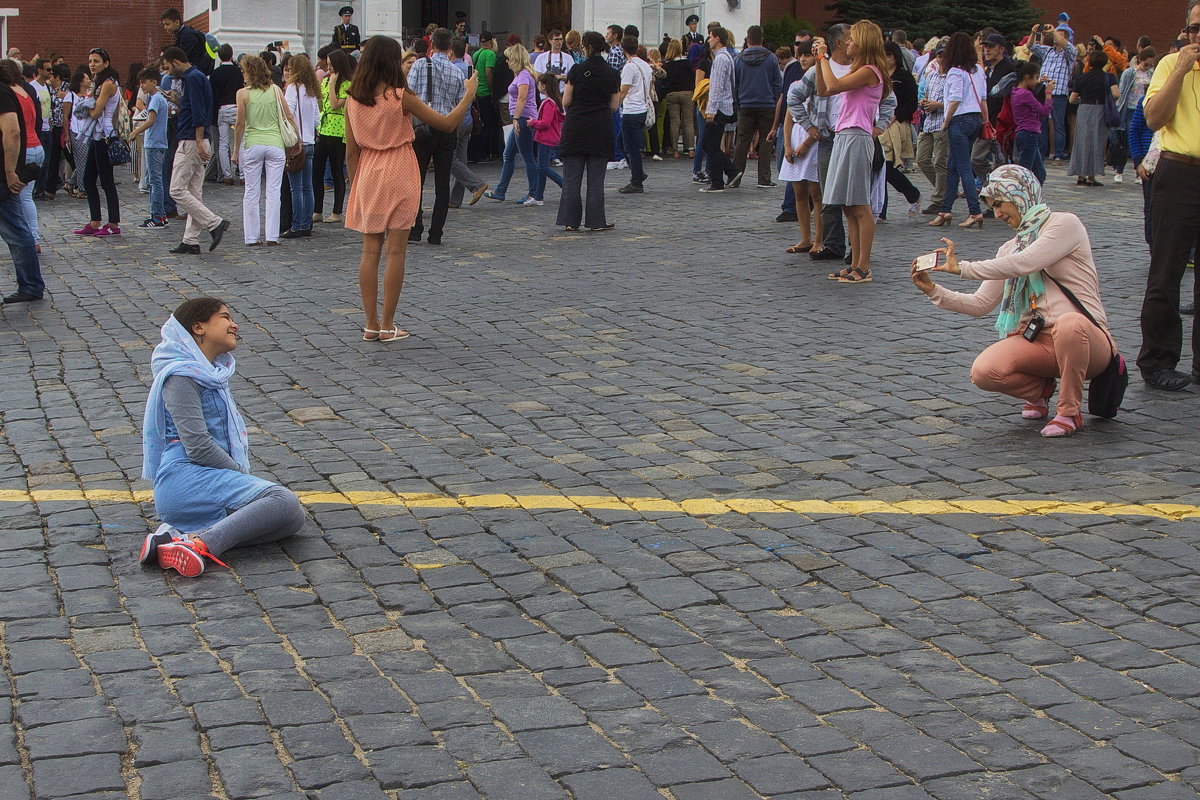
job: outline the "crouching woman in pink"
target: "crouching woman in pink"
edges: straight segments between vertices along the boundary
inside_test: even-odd
[[[1103,373],[1116,349],[1108,329],[1088,235],[1081,221],[1072,213],[1052,212],[1042,202],[1041,185],[1031,171],[1021,166],[1005,165],[992,172],[981,196],[1018,235],[1001,246],[993,260],[959,261],[951,240],[943,239],[942,262],[929,271],[920,270],[918,262],[913,263],[912,282],[940,308],[981,317],[999,306],[1000,312],[995,326],[1001,339],[978,355],[971,369],[971,382],[985,390],[1001,392],[1024,401],[1022,417],[1036,421],[1049,416],[1048,402],[1061,380],[1056,414],[1040,432],[1045,437],[1070,436],[1084,425],[1080,411],[1084,381]],[[972,294],[953,292],[938,285],[930,278],[931,271],[948,272],[983,284]],[[1095,324],[1080,309],[1071,295],[1086,308]]]

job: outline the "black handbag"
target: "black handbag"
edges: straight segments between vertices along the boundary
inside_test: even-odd
[[[129,146],[122,138],[115,136],[104,138],[107,149],[109,161],[112,166],[117,166],[130,163],[132,159],[132,154]]]
[[[1116,417],[1129,382],[1129,378],[1125,360],[1117,350],[1111,336],[1104,327],[1099,324],[1088,310],[1069,289],[1043,270],[1043,275],[1053,281],[1064,294],[1094,326],[1104,330],[1112,348],[1112,357],[1109,364],[1102,373],[1091,379],[1088,390],[1088,411],[1092,415],[1110,419]]]

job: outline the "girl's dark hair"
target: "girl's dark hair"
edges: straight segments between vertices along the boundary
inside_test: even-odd
[[[581,38],[581,45],[586,52],[589,51],[593,54],[604,52],[607,48],[607,44],[603,35],[594,31],[586,31]]]
[[[539,76],[538,82],[542,89],[542,93],[545,98],[553,100],[555,104],[561,108],[562,103],[559,80],[558,76],[548,71]]]
[[[905,62],[902,51],[899,44],[889,39],[884,42],[885,54],[892,57],[898,70],[905,68]]]
[[[330,71],[337,73],[339,82],[344,83],[353,79],[356,69],[356,63],[343,50],[337,49],[329,54],[328,59],[330,67]],[[333,87],[334,91],[339,87]]]
[[[139,76],[144,66],[143,62],[138,61],[130,64],[127,73],[127,79],[126,86],[136,89],[139,80]]]
[[[187,300],[177,307],[172,315],[182,327],[190,333],[194,334],[193,325],[205,322],[227,305],[223,301],[210,297],[200,297]]]
[[[71,73],[69,67],[65,64],[58,64],[51,67],[51,72],[61,80],[69,83],[71,78]]]
[[[1090,68],[1094,70],[1103,70],[1108,63],[1109,59],[1106,53],[1099,49],[1097,49],[1088,54],[1087,60]]]
[[[961,30],[951,36],[941,56],[942,72],[947,72],[951,69],[956,67],[970,73],[976,70],[978,63],[978,58],[973,41],[969,35]]]
[[[376,35],[369,38],[362,48],[357,77],[352,83],[349,94],[357,102],[366,106],[373,106],[376,101],[375,91],[381,86],[388,91],[403,90],[407,88],[402,66],[403,51],[400,44],[390,37]],[[337,54],[331,54],[331,65]],[[343,59],[349,59],[339,50]]]
[[[1029,77],[1037,77],[1040,72],[1040,66],[1028,61],[1019,61],[1015,70],[1015,76],[1018,84]]]
[[[76,69],[69,81],[69,87],[72,92],[77,93],[81,92],[82,81],[85,76],[90,76],[90,72],[86,66],[80,64]]]

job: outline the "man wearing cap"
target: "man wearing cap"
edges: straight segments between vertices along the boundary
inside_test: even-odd
[[[691,14],[686,18],[685,23],[687,28],[682,37],[682,42],[685,53],[691,44],[698,44],[702,45],[705,37],[696,30],[701,19],[695,14]]]
[[[348,55],[359,49],[361,41],[359,28],[351,23],[354,11],[352,7],[347,5],[342,7],[338,12],[342,22],[335,27],[331,43],[340,48]]]
[[[1182,348],[1182,323],[1179,315],[1180,285],[1189,251],[1200,243],[1200,104],[1195,99],[1200,96],[1200,0],[1189,0],[1185,31],[1189,41],[1176,53],[1165,55],[1158,63],[1145,94],[1143,109],[1147,127],[1158,132],[1161,138],[1160,158],[1152,180],[1150,209],[1152,234],[1151,255],[1146,291],[1140,316],[1143,341],[1136,364],[1147,384],[1154,388],[1178,392],[1192,382],[1200,382],[1200,327],[1193,322],[1191,375],[1177,370]],[[1200,300],[1200,281],[1193,286],[1193,295]]]
[[[993,96],[992,92],[1004,77],[1014,73],[1016,66],[1014,60],[1006,53],[1006,41],[1001,34],[994,32],[985,35],[981,43],[981,48],[986,78],[988,111],[990,120],[997,119],[1002,108],[1004,99],[1002,94],[998,97]],[[981,180],[985,180],[991,169],[995,145],[994,140],[986,140],[981,137],[975,143],[972,150],[972,163],[974,174]]]

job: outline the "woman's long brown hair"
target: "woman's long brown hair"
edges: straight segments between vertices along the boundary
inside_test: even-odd
[[[376,101],[376,93],[379,88],[383,88],[384,92],[392,91],[399,97],[399,91],[407,89],[405,77],[401,65],[403,51],[399,43],[389,37],[376,35],[368,39],[362,49],[362,53],[349,94],[357,102],[366,106],[373,106]]]

